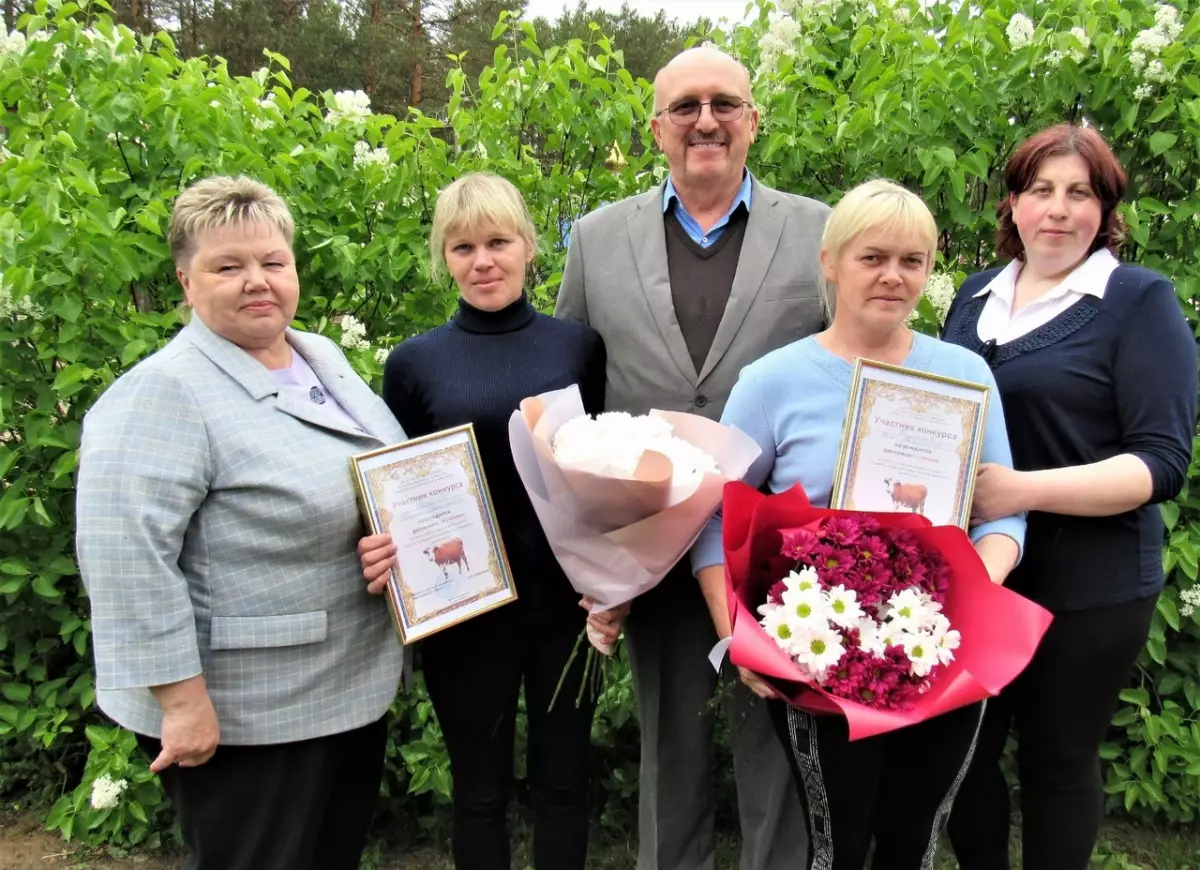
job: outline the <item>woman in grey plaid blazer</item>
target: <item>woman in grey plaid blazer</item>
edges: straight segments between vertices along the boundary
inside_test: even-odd
[[[405,439],[401,426],[327,338],[290,329],[300,290],[292,251],[293,221],[285,203],[268,188],[247,178],[215,177],[197,183],[178,197],[168,239],[193,317],[170,343],[119,378],[85,416],[77,491],[78,558],[91,603],[99,705],[114,721],[138,734],[179,813],[191,870],[348,870],[357,869],[381,777],[386,734],[385,715],[401,681],[402,655],[385,603],[365,590],[354,546],[363,532],[348,462],[349,455]]]

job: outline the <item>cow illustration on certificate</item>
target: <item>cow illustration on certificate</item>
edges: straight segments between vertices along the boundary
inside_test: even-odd
[[[354,465],[363,505],[373,531],[389,533],[397,547],[397,565],[389,585],[389,598],[401,637],[406,644],[515,599],[515,591],[473,437],[473,429],[467,425],[354,457]]]
[[[829,506],[858,511],[911,512],[924,516],[936,525],[956,525],[967,529],[975,473],[978,465],[990,391],[989,387],[862,359],[857,363],[847,410],[843,441]]]

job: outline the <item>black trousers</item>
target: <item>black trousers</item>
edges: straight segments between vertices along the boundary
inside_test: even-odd
[[[850,742],[844,717],[812,714],[792,708],[780,700],[768,702],[779,737],[784,743],[804,808],[810,841],[807,870],[863,870],[872,841],[875,847],[871,870],[924,870],[930,868],[960,780],[965,775],[978,733],[984,704],[970,705],[907,728]]]
[[[520,686],[524,679],[528,724],[527,769],[534,815],[533,864],[535,870],[583,870],[586,861],[589,815],[590,732],[595,705],[588,692],[579,706],[575,704],[583,673],[586,639],[551,710],[550,701],[584,622],[584,611],[538,625],[527,625],[518,604],[510,604],[423,640],[423,674],[444,735],[453,774],[453,816],[452,849],[456,870],[510,870],[509,838],[506,821],[513,780],[515,730]]]
[[[387,731],[386,716],[370,725],[340,734],[284,744],[253,746],[220,746],[208,762],[192,769],[172,766],[161,773],[162,782],[178,814],[183,838],[190,851],[185,870],[357,870],[380,788]],[[153,759],[162,748],[158,739],[137,735],[143,750]]]
[[[1031,663],[989,706],[974,762],[959,794],[949,826],[953,848],[963,870],[1009,870],[1009,792],[999,764],[1012,724],[1018,733],[1017,756],[1022,815],[1023,870],[1085,870],[1098,836],[1103,806],[1103,793],[1098,751],[1138,653],[1146,641],[1157,596],[1108,607],[1056,614]]]

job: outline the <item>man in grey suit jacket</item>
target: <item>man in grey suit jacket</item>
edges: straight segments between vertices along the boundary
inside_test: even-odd
[[[653,408],[697,413],[717,420],[742,368],[765,353],[820,330],[823,316],[817,288],[821,234],[829,208],[821,203],[764,187],[746,170],[745,160],[759,123],[745,67],[713,47],[685,51],[662,69],[655,82],[654,136],[669,161],[669,180],[656,189],[590,213],[574,225],[555,314],[586,322],[601,333],[608,349],[606,408],[640,414]],[[718,639],[698,585],[684,560],[653,590],[635,601],[626,622],[642,731],[638,870],[711,870],[714,865],[711,699],[718,679],[706,657]],[[728,700],[743,841],[741,870],[783,870],[803,865],[807,846],[804,818],[786,757],[761,702],[741,683],[730,679]]]

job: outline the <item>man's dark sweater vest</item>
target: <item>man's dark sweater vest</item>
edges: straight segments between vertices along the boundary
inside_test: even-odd
[[[728,302],[745,234],[747,211],[743,206],[738,206],[720,238],[707,248],[698,245],[680,224],[672,207],[665,215],[668,266],[672,297],[676,317],[697,373],[702,370]]]

